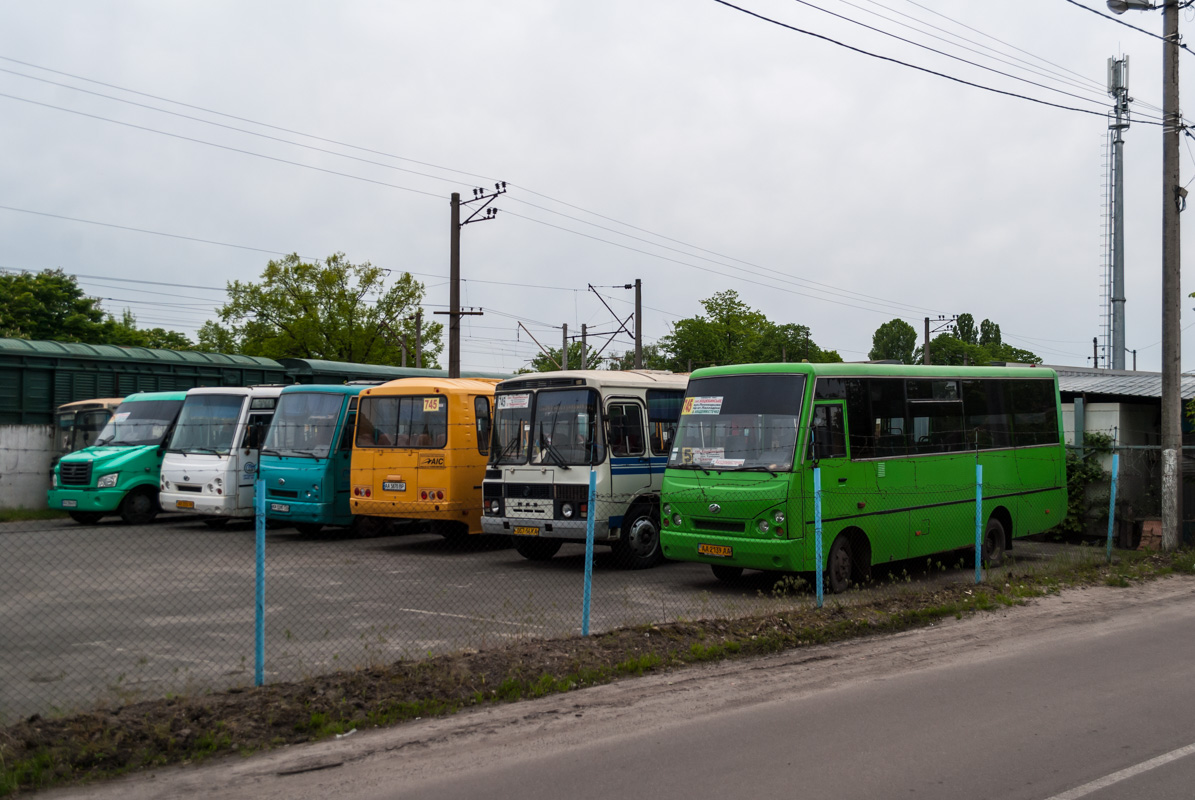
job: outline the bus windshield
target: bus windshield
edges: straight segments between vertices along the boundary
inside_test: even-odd
[[[497,396],[494,426],[493,464],[523,464],[528,463],[559,466],[586,465],[603,462],[605,456],[599,426],[599,395],[595,390],[586,388],[503,393]]]
[[[805,378],[797,373],[776,375],[728,375],[691,380],[686,393],[675,444],[671,450],[668,467],[686,469],[712,469],[720,471],[790,471],[793,465]]]
[[[261,452],[281,456],[293,456],[318,459],[328,457],[336,437],[337,424],[346,395],[323,392],[294,392],[281,395]]]
[[[358,448],[404,448],[437,449],[446,447],[448,428],[448,402],[446,396],[437,394],[424,396],[375,396],[362,399],[359,406],[356,442]]]
[[[95,446],[141,446],[162,444],[183,403],[183,400],[147,400],[143,401],[122,403],[116,410],[115,415],[108,421],[95,442]]]
[[[169,452],[228,454],[232,448],[235,431],[247,396],[236,395],[203,394],[187,396],[168,447]]]

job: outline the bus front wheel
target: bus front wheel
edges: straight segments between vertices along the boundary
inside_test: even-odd
[[[988,520],[983,539],[982,558],[983,563],[989,568],[996,568],[1001,566],[1004,560],[1006,539],[1003,523],[994,516]]]
[[[835,594],[844,592],[849,588],[854,570],[854,561],[851,542],[845,534],[837,537],[829,550],[825,575],[826,581],[826,586],[830,592]]]
[[[546,561],[551,559],[559,550],[562,545],[562,539],[541,539],[536,537],[512,536],[511,538],[515,549],[520,555],[529,560],[538,561]]]
[[[729,584],[733,584],[741,580],[744,571],[742,567],[738,567],[725,565],[711,565],[711,569],[715,578],[720,582]]]
[[[69,516],[77,523],[85,525],[93,525],[98,524],[102,517],[102,514],[98,512],[76,511],[69,511]]]
[[[142,489],[129,493],[122,501],[118,510],[125,524],[136,525],[147,524],[155,518],[160,508],[156,494],[152,489]]]
[[[623,525],[620,538],[614,545],[615,558],[619,566],[632,570],[644,569],[656,566],[664,560],[660,539],[659,511],[655,507],[642,505],[631,509],[626,518],[629,522]]]

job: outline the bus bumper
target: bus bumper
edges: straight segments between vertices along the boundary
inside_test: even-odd
[[[511,518],[504,517],[482,516],[481,523],[483,531],[488,534],[501,534],[533,536],[582,542],[586,541],[587,531],[587,520],[554,520]],[[611,529],[607,520],[595,521],[594,535],[595,541],[602,542],[612,539]]]
[[[813,569],[812,559],[807,564],[804,553],[805,540],[801,539],[755,539],[686,532],[664,529],[661,533],[661,544],[665,557],[670,560],[687,561],[760,570],[770,570],[792,572],[801,572]],[[698,550],[703,545],[727,549],[729,555],[721,556],[706,555]]]
[[[60,488],[48,490],[47,500],[48,508],[56,510],[95,512],[114,512],[120,505],[128,490],[118,487],[110,489],[96,489]]]
[[[337,515],[333,502],[312,502],[298,501],[287,498],[271,498],[267,491],[266,513],[267,519],[281,522],[332,525],[349,525],[352,521],[351,515]]]
[[[255,516],[253,508],[238,508],[236,496],[217,496],[203,493],[160,491],[159,502],[163,511],[176,511],[233,518],[251,518]]]

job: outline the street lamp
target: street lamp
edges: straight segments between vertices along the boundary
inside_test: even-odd
[[[1163,550],[1169,551],[1178,548],[1181,532],[1181,455],[1182,451],[1181,370],[1181,302],[1179,214],[1185,204],[1185,191],[1180,182],[1179,151],[1182,123],[1179,109],[1178,36],[1178,8],[1190,4],[1190,0],[1162,0],[1163,22],[1163,121],[1162,210],[1162,386],[1161,412],[1162,480],[1161,490]],[[1107,7],[1117,15],[1129,10],[1152,10],[1158,7],[1148,0],[1107,0]]]

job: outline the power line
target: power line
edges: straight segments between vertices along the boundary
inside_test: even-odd
[[[1087,6],[1074,0],[1065,0],[1070,4],[1103,18],[1129,28],[1133,30],[1163,41],[1167,41],[1165,37],[1136,26],[1116,17],[1105,13]],[[1178,42],[1177,46],[1190,52],[1186,44]]]

